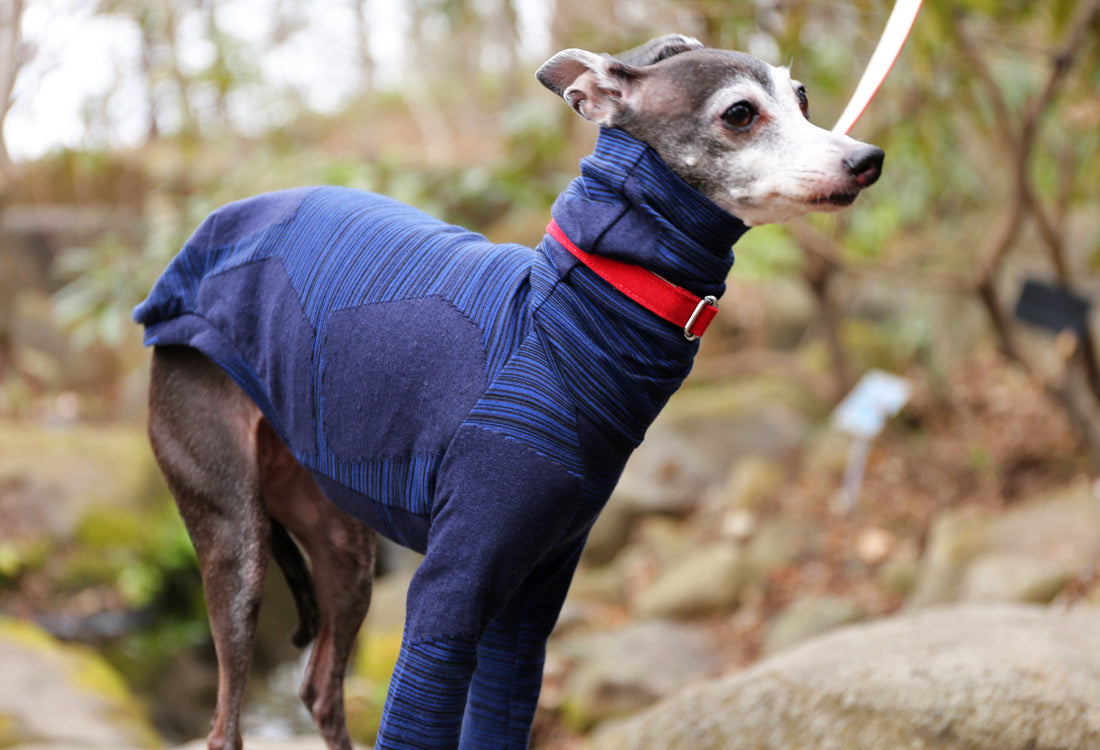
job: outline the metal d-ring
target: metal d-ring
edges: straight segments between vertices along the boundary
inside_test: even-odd
[[[683,330],[685,338],[689,341],[694,341],[700,337],[692,333],[692,329],[702,311],[705,306],[717,307],[717,298],[712,295],[707,295],[700,300],[685,325]]]

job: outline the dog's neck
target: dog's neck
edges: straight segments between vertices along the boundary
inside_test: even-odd
[[[668,399],[690,371],[699,342],[686,340],[682,328],[658,317],[608,285],[549,234],[539,246],[550,262],[533,266],[531,278],[534,324],[542,329],[544,346],[579,409],[615,449],[616,460],[625,460]],[[618,130],[602,130],[594,153],[582,161],[581,173],[553,205],[553,217],[567,238],[586,252],[611,257],[643,267],[698,296],[721,296],[733,259],[731,246],[746,230],[745,225],[685,183],[647,145]]]
[[[725,280],[733,262],[732,246],[748,228],[676,175],[649,146],[618,129],[602,128],[593,153],[581,161],[581,176],[574,180],[555,202],[551,214],[571,240],[585,251],[636,264],[699,296],[712,295],[719,298],[725,288]],[[543,243],[563,274],[577,263],[556,242]]]

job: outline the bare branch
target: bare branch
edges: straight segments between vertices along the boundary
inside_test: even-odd
[[[1033,373],[1038,371],[1025,357],[1016,342],[1010,323],[997,294],[995,280],[1004,258],[1011,249],[1026,216],[1032,216],[1046,245],[1056,274],[1063,285],[1071,287],[1071,278],[1064,252],[1064,231],[1057,227],[1035,193],[1029,170],[1030,158],[1037,143],[1042,117],[1051,104],[1100,13],[1100,0],[1081,0],[1065,38],[1053,54],[1047,79],[1039,93],[1025,106],[1018,132],[1011,128],[1010,110],[993,77],[974,48],[963,24],[958,25],[958,39],[986,90],[997,116],[1003,137],[1014,149],[1014,182],[1011,202],[997,228],[980,254],[981,261],[974,278],[974,287],[985,309],[1004,353]],[[1046,382],[1047,391],[1063,405],[1087,444],[1094,463],[1100,466],[1100,433],[1092,418],[1100,401],[1100,364],[1090,334],[1086,329],[1074,357],[1084,370],[1084,384],[1069,375],[1058,382]]]
[[[11,178],[12,164],[3,135],[4,122],[13,102],[14,85],[24,61],[23,48],[20,29],[25,0],[12,0],[5,11],[0,11],[0,196],[7,190]]]

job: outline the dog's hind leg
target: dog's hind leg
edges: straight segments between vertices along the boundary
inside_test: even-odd
[[[242,746],[239,718],[246,678],[252,658],[256,623],[270,543],[270,522],[262,504],[254,440],[259,411],[221,369],[196,350],[183,347],[158,347],[154,352],[150,391],[149,433],[156,457],[174,496],[197,553],[218,662],[217,705],[207,746],[212,750],[235,750]]]
[[[374,531],[327,500],[311,476],[291,455],[265,420],[258,425],[257,448],[265,506],[274,519],[289,531],[308,557],[318,618],[315,642],[300,694],[330,750],[350,750],[351,746],[346,727],[343,697],[343,679],[352,647],[369,606],[374,568],[375,535]]]

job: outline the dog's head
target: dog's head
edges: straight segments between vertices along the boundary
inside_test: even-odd
[[[881,149],[810,124],[807,91],[785,68],[772,66],[745,53],[704,48],[696,39],[671,34],[614,57],[572,48],[554,55],[537,71],[538,80],[563,98],[581,116],[601,126],[619,128],[651,146],[679,176],[749,226],[782,221],[813,211],[834,211],[851,204],[862,190],[878,180],[883,160]]]

